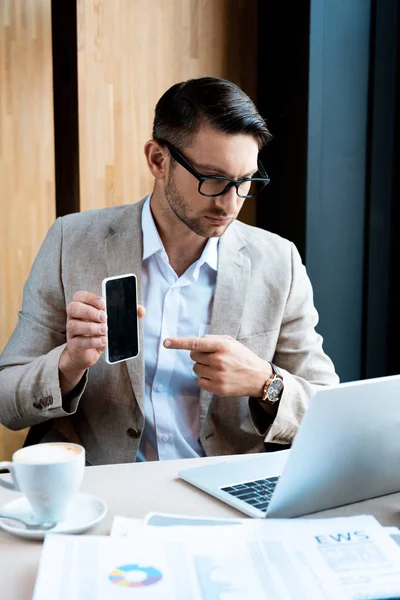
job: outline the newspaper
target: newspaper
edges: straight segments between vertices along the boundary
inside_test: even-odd
[[[134,599],[149,598],[153,600],[258,600],[330,600],[394,598],[400,595],[400,548],[371,515],[345,518],[309,520],[246,520],[240,524],[173,526],[164,527],[133,523],[128,535],[120,537],[115,533],[109,537],[48,535],[45,541],[33,600],[113,600],[126,595],[120,587],[135,588]]]

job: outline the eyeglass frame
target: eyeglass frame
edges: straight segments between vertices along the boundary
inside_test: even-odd
[[[198,192],[205,197],[217,197],[226,194],[234,185],[236,188],[236,193],[238,197],[243,199],[252,198],[259,194],[270,181],[265,169],[260,160],[257,161],[259,169],[266,176],[259,178],[247,177],[236,180],[228,177],[212,175],[206,176],[200,174],[178,150],[171,143],[164,139],[156,139],[159,143],[167,147],[173,159],[175,160],[193,176],[199,181]],[[229,182],[221,192],[216,194],[206,194],[200,190],[202,185],[206,180],[224,180]],[[239,186],[243,183],[249,181],[259,181],[264,182],[264,185],[254,194],[243,196],[239,195]]]

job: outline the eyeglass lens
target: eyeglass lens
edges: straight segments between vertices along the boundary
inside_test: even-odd
[[[200,188],[201,193],[208,195],[217,195],[221,194],[230,182],[229,180],[221,179],[209,179],[202,182]],[[238,195],[242,197],[251,196],[256,194],[265,186],[265,182],[261,181],[243,181],[238,187]],[[261,178],[262,174],[258,172],[252,177],[257,178]]]

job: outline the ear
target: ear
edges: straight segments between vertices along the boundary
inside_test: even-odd
[[[160,144],[154,140],[150,140],[145,144],[144,149],[145,154],[149,170],[153,176],[157,179],[164,179],[167,173],[168,169],[168,153],[167,149]]]

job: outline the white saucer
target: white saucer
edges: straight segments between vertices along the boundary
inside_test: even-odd
[[[98,523],[104,518],[107,512],[107,506],[105,502],[96,496],[84,493],[79,493],[72,502],[69,508],[67,518],[61,521],[52,530],[27,530],[22,523],[0,520],[0,527],[8,532],[23,538],[36,539],[43,539],[45,535],[53,533],[67,533],[76,534],[81,533]],[[25,497],[21,497],[0,507],[0,513],[4,515],[7,514],[11,516],[19,517],[28,522],[35,522],[36,519],[32,513],[29,503]]]

